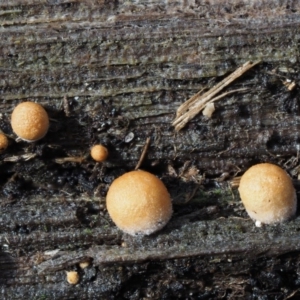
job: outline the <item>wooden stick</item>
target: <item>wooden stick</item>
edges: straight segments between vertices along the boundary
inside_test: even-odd
[[[59,164],[62,164],[66,162],[70,162],[81,163],[84,161],[84,157],[83,156],[81,157],[70,157],[58,158],[54,159],[55,162]]]
[[[204,90],[206,88],[202,88],[199,92],[194,95],[188,100],[181,105],[177,110],[176,115],[176,117],[178,117],[188,110],[188,107],[193,105],[197,100]]]
[[[174,123],[173,124],[175,123],[175,130],[178,131],[184,127],[188,121],[189,121],[193,118],[209,103],[211,103],[221,99],[230,94],[237,92],[245,91],[249,89],[247,88],[240,88],[242,89],[238,89],[226,92],[214,98],[209,100],[203,99],[202,100],[197,102],[194,106],[190,108],[189,112],[183,115],[179,118],[180,122]]]
[[[175,128],[176,131],[178,131],[184,127],[186,123],[196,116],[204,107],[207,103],[211,102],[215,95],[251,68],[259,63],[260,61],[251,62],[249,61],[244,64],[244,65],[240,67],[235,71],[208,91],[202,95],[201,94],[202,90],[193,96],[180,106],[177,110],[176,117],[172,124]],[[215,101],[225,96],[225,94],[217,97]]]
[[[140,167],[145,157],[150,144],[150,138],[149,136],[146,140],[145,144],[143,148],[143,150],[141,154],[140,158],[135,168],[135,170],[138,170]]]

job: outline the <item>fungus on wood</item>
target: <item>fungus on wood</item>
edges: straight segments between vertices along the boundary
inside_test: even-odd
[[[28,101],[27,102],[23,102],[17,105],[14,109],[11,116],[11,125],[14,132],[19,138],[25,141],[30,142],[34,142],[44,137],[48,131],[49,125],[49,120],[48,115],[44,108],[40,104]]]
[[[108,190],[106,202],[108,213],[116,225],[122,230],[132,235],[149,235],[159,230],[165,226],[171,217],[172,213],[172,206],[170,196],[163,182],[152,174],[141,170],[136,170],[124,174],[113,182]]]
[[[0,33],[1,93],[0,127],[11,140],[9,150],[1,154],[0,183],[1,187],[0,252],[2,299],[45,299],[98,298],[157,299],[177,297],[186,298],[248,298],[270,297],[288,298],[299,289],[299,217],[275,227],[255,228],[240,202],[237,191],[228,189],[227,180],[241,174],[254,164],[262,162],[275,163],[289,172],[298,193],[299,105],[299,66],[295,63],[299,60],[300,4],[296,1],[245,1],[207,1],[200,6],[197,1],[46,1],[13,0],[0,2],[1,29]],[[136,166],[146,137],[151,137],[151,144],[143,161],[143,168],[162,179],[174,201],[174,216],[165,229],[150,236],[131,237],[119,231],[111,221],[105,207],[105,199],[110,183]],[[177,133],[171,125],[177,108],[200,90],[209,90],[249,60],[261,62],[228,86],[225,97],[215,103],[215,111],[210,119],[199,114]],[[14,143],[10,117],[13,107],[28,98],[46,108],[52,125],[46,137],[35,143]],[[97,166],[88,159],[82,159],[91,145],[99,141],[107,146],[111,153],[105,164]],[[84,260],[92,261],[90,268],[78,268],[81,283],[74,287],[67,284],[65,270],[73,270]],[[241,94],[231,91],[246,89]]]
[[[7,148],[9,143],[8,140],[7,136],[3,133],[0,132],[0,154],[4,152]]]
[[[108,156],[108,151],[106,147],[100,144],[96,144],[98,145],[94,145],[91,149],[91,156],[94,160],[98,162],[102,162],[106,160]]]
[[[263,163],[253,166],[245,172],[241,178],[239,189],[240,196],[248,214],[254,220],[259,227],[262,224],[271,224],[280,223],[289,220],[295,215],[297,207],[297,199],[295,190],[291,179],[285,171],[279,167],[275,165],[267,163]]]

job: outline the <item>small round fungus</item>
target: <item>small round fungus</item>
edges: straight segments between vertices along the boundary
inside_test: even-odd
[[[79,279],[79,275],[78,272],[74,271],[68,271],[67,273],[66,271],[67,279],[68,283],[74,285],[76,285],[79,281],[80,277]]]
[[[33,142],[38,140],[44,137],[48,131],[49,125],[49,120],[48,115],[44,108],[39,104],[32,102],[23,102],[16,106],[12,113],[11,120],[11,125],[13,130],[18,137],[25,141],[29,142]]]
[[[279,223],[289,219],[296,213],[297,202],[296,193],[291,179],[285,171],[279,167],[275,165],[267,163],[263,163],[253,166],[245,172],[241,179],[239,187],[239,191],[241,199],[249,216],[259,224],[266,224]]]
[[[106,160],[108,156],[108,152],[107,148],[100,144],[96,145],[94,145],[91,149],[91,156],[94,160],[98,162],[102,162]]]
[[[0,154],[4,152],[8,146],[8,140],[5,134],[1,133],[0,134]]]
[[[81,269],[84,269],[90,266],[90,261],[86,260],[81,262],[80,261],[79,265]]]
[[[129,234],[134,235],[138,234],[147,235],[159,230],[164,227],[171,217],[172,213],[172,206],[170,196],[162,181],[152,174],[145,171],[137,170],[126,173],[115,180],[110,187],[108,192],[106,201],[108,213],[114,222],[120,229]]]

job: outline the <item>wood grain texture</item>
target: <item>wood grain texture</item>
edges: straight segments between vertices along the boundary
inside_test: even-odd
[[[69,1],[1,0],[0,5],[0,127],[10,138],[10,147],[0,158],[1,211],[0,220],[0,291],[2,299],[133,299],[205,299],[256,299],[264,295],[285,298],[299,290],[299,217],[284,225],[259,229],[250,222],[241,205],[236,191],[232,193],[227,182],[219,182],[226,175],[229,179],[244,172],[251,164],[263,161],[279,164],[292,175],[298,192],[298,155],[300,142],[299,75],[300,4],[296,1],[254,0],[216,1]],[[109,184],[118,176],[135,167],[147,137],[152,140],[142,167],[160,177],[169,189],[174,205],[174,216],[165,229],[149,237],[128,237],[115,228],[105,209],[105,197]],[[200,114],[177,134],[171,126],[177,107],[201,89],[212,87],[248,60],[262,62],[229,86],[226,91],[246,87],[249,91],[230,95],[216,103],[216,110],[210,120]],[[10,114],[15,105],[24,99],[42,103],[51,118],[50,131],[44,139],[34,144],[17,143],[10,126]],[[90,146],[100,142],[107,146],[110,152],[109,160],[97,166],[88,155]],[[65,271],[76,269],[80,275],[80,285],[73,287],[66,282]],[[65,157],[82,158],[82,162],[58,162]],[[78,264],[87,259],[92,265],[83,271]],[[296,88],[291,91],[283,84],[287,81],[296,83]]]

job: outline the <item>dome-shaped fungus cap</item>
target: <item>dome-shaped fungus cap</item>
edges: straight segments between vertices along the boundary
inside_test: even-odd
[[[4,152],[8,146],[8,140],[5,134],[1,133],[0,134],[0,154]]]
[[[102,162],[106,160],[108,156],[108,152],[107,148],[100,144],[96,145],[94,145],[91,149],[91,156],[94,160],[98,162]]]
[[[48,115],[44,108],[39,104],[32,102],[23,102],[16,106],[12,113],[11,120],[11,124],[12,128],[16,135],[22,139],[28,142],[33,142],[38,140],[44,137],[48,131],[49,125],[49,120]]]
[[[76,285],[79,281],[80,278],[78,272],[74,271],[68,271],[67,273],[66,271],[67,279],[68,283],[74,285]]]
[[[126,173],[114,181],[110,187],[108,192],[106,201],[108,213],[117,226],[123,231],[132,235],[139,234],[148,235],[164,227],[171,217],[172,213],[172,206],[170,196],[162,181],[152,174],[144,171],[138,170]]]
[[[279,167],[275,165],[267,163],[262,163],[254,166],[247,170],[242,177],[240,182],[239,189],[240,196],[247,212],[252,219],[267,224],[283,222],[291,218],[296,213],[297,201],[295,190],[291,179],[285,171]]]

